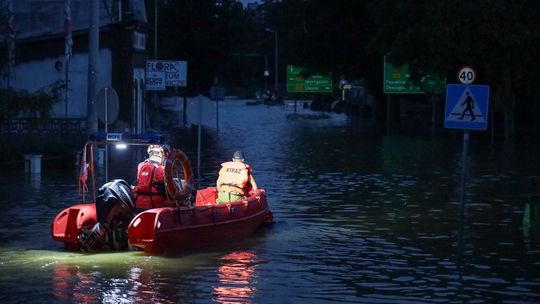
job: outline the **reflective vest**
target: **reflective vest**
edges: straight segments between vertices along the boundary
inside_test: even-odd
[[[148,209],[170,205],[166,203],[166,199],[164,183],[164,167],[156,165],[148,161],[139,164],[137,176],[137,184],[134,189],[135,197],[135,204],[137,209]]]
[[[250,178],[252,171],[250,166],[242,162],[232,162],[228,162],[222,163],[222,167],[219,172],[219,176],[217,182],[217,190],[231,193],[236,195],[245,196],[251,189]]]

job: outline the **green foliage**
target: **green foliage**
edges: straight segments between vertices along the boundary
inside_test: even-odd
[[[279,34],[279,84],[284,85],[285,69],[287,65],[303,66],[313,73],[332,73],[336,83],[342,75],[349,80],[363,78],[376,95],[381,94],[383,55],[396,66],[408,64],[412,79],[420,82],[424,74],[445,77],[449,83],[457,82],[456,73],[461,65],[472,65],[477,72],[477,83],[491,85],[490,106],[507,115],[517,109],[533,109],[532,103],[540,94],[536,80],[536,71],[540,69],[540,2],[535,0],[465,0],[443,1],[417,0],[264,0],[256,13],[245,10],[237,0],[203,0],[198,1],[180,0],[176,1],[158,1],[158,41],[159,59],[188,60],[189,93],[199,93],[208,89],[217,78],[224,85],[251,74],[250,82],[261,81],[263,57],[267,57],[269,70],[273,74],[274,35],[264,30],[268,27]],[[148,50],[153,50],[153,31],[150,31]],[[149,24],[154,23],[153,9],[149,9]],[[147,8],[153,8],[154,0],[147,0]]]
[[[8,33],[9,31],[7,19],[8,20],[6,4],[0,4],[0,61],[0,70],[3,70],[6,65],[8,61],[8,44],[9,38]]]
[[[409,64],[413,79],[419,80],[422,75],[429,74],[446,75],[449,83],[457,82],[456,73],[461,65],[471,65],[477,72],[477,83],[490,85],[490,107],[503,113],[505,117],[505,137],[515,132],[514,127],[516,109],[532,109],[531,104],[538,97],[536,79],[537,70],[540,66],[538,59],[540,52],[540,33],[538,29],[540,25],[540,2],[531,0],[478,0],[434,1],[370,0],[369,7],[378,29],[377,33],[370,44],[371,51],[380,55],[389,55],[388,60],[396,65]]]
[[[290,0],[286,1],[269,1],[265,3],[267,13],[265,22],[271,27],[278,31],[280,38],[280,55],[283,59],[284,65],[291,64],[310,68],[319,73],[333,73],[336,81],[341,76],[361,78],[367,75],[368,67],[371,61],[366,52],[366,47],[373,29],[373,24],[369,18],[368,12],[364,1],[353,0],[330,1],[326,0]]]
[[[221,68],[247,41],[248,32],[253,28],[253,24],[240,2],[232,0],[223,0],[219,1],[209,0],[192,1],[188,0],[158,2],[158,59],[183,60],[188,61],[189,91],[196,93],[206,90],[212,85]],[[148,40],[149,44],[148,49],[153,50],[154,35],[152,31]],[[149,23],[154,21],[153,10],[149,10]],[[147,1],[147,7],[153,7],[153,1]]]
[[[396,64],[409,64],[414,77],[418,78],[425,74],[437,73],[447,75],[449,82],[457,82],[455,75],[460,66],[466,64],[474,66],[478,73],[478,82],[490,84],[499,98],[499,102],[508,101],[517,89],[523,92],[523,86],[531,75],[531,65],[537,65],[539,41],[538,22],[539,5],[532,1],[525,0],[507,1],[503,0],[449,1],[435,1],[371,0],[369,6],[378,27],[377,34],[371,42],[370,49],[381,56],[389,54],[388,60]]]
[[[34,93],[30,93],[24,90],[14,90],[4,89],[0,90],[0,95],[4,101],[0,103],[0,119],[9,119],[16,118],[19,116],[41,118],[45,119],[49,117],[52,107],[59,99],[59,95],[65,88],[64,82],[58,81],[41,89]]]

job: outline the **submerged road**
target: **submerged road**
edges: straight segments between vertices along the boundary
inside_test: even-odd
[[[78,202],[76,169],[61,171],[44,171],[38,176],[27,176],[17,171],[0,171],[0,202],[3,212],[0,224],[0,302],[5,303],[60,303],[75,302],[98,303],[397,303],[540,303],[540,224],[528,223],[526,216],[534,212],[533,195],[540,192],[539,143],[491,144],[485,136],[472,133],[469,151],[463,248],[458,248],[461,139],[459,131],[415,132],[405,130],[389,135],[372,121],[360,121],[337,114],[320,115],[301,108],[300,115],[292,115],[292,108],[284,106],[247,106],[241,101],[220,102],[219,131],[207,127],[202,137],[201,186],[214,184],[221,161],[229,160],[235,150],[244,150],[259,186],[265,188],[277,224],[248,239],[218,247],[171,257],[151,256],[136,252],[110,253],[87,255],[63,251],[62,244],[52,241],[50,233],[52,218],[62,209]],[[121,160],[122,155],[112,155],[111,177],[118,175],[132,182],[139,159]],[[170,140],[189,155],[193,165],[197,163],[196,138],[177,135]]]

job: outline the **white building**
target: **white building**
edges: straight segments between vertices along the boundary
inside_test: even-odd
[[[15,89],[33,92],[57,82],[65,83],[68,79],[68,90],[52,108],[51,118],[87,118],[88,58],[88,38],[90,18],[90,0],[1,0],[12,2],[13,12],[13,26],[15,33],[15,64],[11,73],[4,72],[1,80],[3,87],[10,86]],[[146,33],[147,19],[144,0],[99,0],[100,8],[100,47],[97,68],[97,90],[106,87],[113,87],[119,95],[119,111],[118,120],[108,128],[121,131],[142,132],[144,124],[144,112],[143,97],[145,96],[144,83],[146,59]],[[66,2],[70,2],[73,40],[72,55],[67,65],[65,53],[65,30]]]

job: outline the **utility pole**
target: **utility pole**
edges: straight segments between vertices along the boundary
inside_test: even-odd
[[[265,91],[268,90],[268,78],[269,74],[268,69],[268,60],[267,55],[264,56],[265,60],[265,63],[264,78]],[[266,95],[266,92],[265,93]]]
[[[274,78],[275,82],[274,85],[274,89],[277,95],[278,87],[278,34],[276,30],[271,30],[273,29],[266,28],[266,31],[274,34],[274,44],[275,48],[274,52],[275,54],[274,65],[275,63],[274,72]]]
[[[157,1],[159,0],[154,0],[154,59],[156,60],[158,59],[157,52],[157,35],[158,31],[157,28],[158,22],[157,5]]]
[[[97,92],[97,73],[98,75],[97,65],[99,50],[99,0],[89,0],[90,10],[89,41],[88,60],[88,80],[87,103],[87,120],[86,124],[87,134],[95,133],[98,129],[96,110],[96,104],[95,104]]]
[[[158,27],[157,29],[158,23],[158,6],[157,4],[158,0],[154,0],[154,53],[153,51],[154,56],[154,60],[158,60],[158,54],[157,50],[158,38],[157,39],[158,31]],[[152,104],[154,109],[157,108],[158,104],[158,96],[157,91],[153,91],[152,98]],[[150,115],[151,119],[150,123],[152,124],[154,121],[154,115]]]
[[[274,78],[275,76],[275,88],[276,94],[277,96],[278,88],[278,36],[277,31],[274,31],[275,45],[275,73]]]

